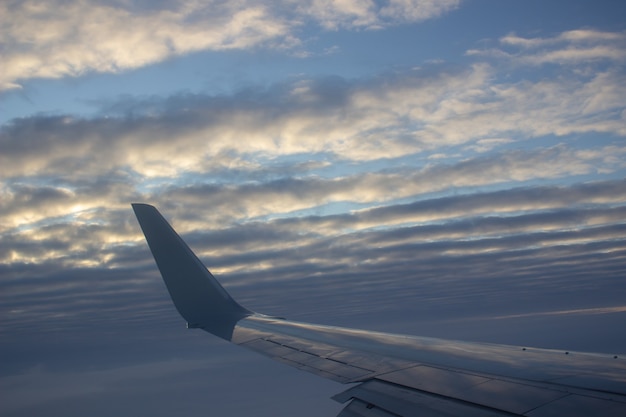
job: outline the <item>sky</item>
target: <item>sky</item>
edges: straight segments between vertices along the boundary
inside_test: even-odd
[[[343,407],[328,398],[347,387],[278,364],[198,330],[187,330],[170,301],[129,204],[143,201],[157,206],[233,296],[248,309],[301,321],[452,339],[610,353],[626,353],[626,129],[626,3],[615,0],[448,0],[104,1],[70,0],[0,1],[0,416],[271,415],[334,416]]]

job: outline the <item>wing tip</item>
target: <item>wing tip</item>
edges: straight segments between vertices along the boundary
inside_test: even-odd
[[[145,209],[149,209],[156,210],[156,207],[150,204],[137,202],[133,202],[135,203],[131,203],[131,207],[136,211],[138,209],[140,210]]]
[[[230,341],[235,323],[242,318],[254,313],[238,304],[213,276],[195,254],[161,214],[157,208],[151,205],[143,203],[133,203],[131,204],[143,233],[174,304],[183,318],[187,321],[189,328],[201,328]]]

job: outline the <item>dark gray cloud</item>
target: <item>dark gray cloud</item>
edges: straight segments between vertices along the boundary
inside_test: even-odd
[[[602,202],[620,188],[621,181],[571,186],[522,189],[428,200],[408,205],[384,207],[342,216],[292,218],[230,226],[218,231],[199,230],[184,236],[211,269],[229,271],[217,275],[238,300],[255,310],[302,320],[442,337],[616,352],[626,349],[626,341],[615,332],[598,331],[607,326],[619,326],[625,313],[494,318],[499,316],[623,305],[626,249],[623,205]],[[141,387],[125,400],[125,410],[147,410],[139,399],[170,391],[172,379],[185,381],[173,390],[179,401],[197,405],[195,394],[204,391],[202,404],[210,403],[215,383],[228,384],[233,372],[243,376],[253,368],[262,370],[249,376],[256,384],[269,373],[283,375],[292,387],[273,385],[284,394],[307,386],[318,392],[336,393],[340,388],[291,374],[280,366],[237,353],[203,333],[187,331],[173,308],[144,242],[114,245],[106,249],[88,243],[110,226],[116,235],[139,230],[129,209],[113,212],[111,225],[74,229],[73,224],[51,226],[51,236],[64,235],[80,249],[71,258],[35,264],[12,263],[0,270],[2,356],[9,359],[2,365],[2,391],[12,395],[6,406],[8,415],[24,415],[50,408],[62,413],[79,413],[99,404],[103,413],[118,410],[110,399],[121,399],[125,385]],[[389,219],[439,207],[448,221],[401,227],[372,227],[349,233],[318,233],[312,225],[371,222],[371,218]],[[464,203],[476,213],[489,213],[487,206],[532,201],[543,210],[523,210],[512,216],[468,215],[457,209]],[[264,400],[252,394],[234,405],[220,398],[223,415],[235,415],[255,405],[265,410]],[[112,256],[108,263],[81,268],[70,264],[97,257],[103,250]],[[41,241],[41,247],[66,253],[67,242]],[[24,402],[16,386],[27,387],[36,400]],[[166,406],[154,411],[156,415],[173,411]],[[237,389],[244,389],[249,382],[238,382]],[[16,236],[8,245],[18,247]],[[330,400],[321,406],[337,407]],[[219,360],[205,359],[209,352]],[[302,401],[320,402],[318,397]],[[176,223],[176,217],[162,211]],[[100,367],[101,358],[110,358]]]
[[[597,285],[602,286],[621,278],[619,272],[623,265],[625,207],[616,203],[602,204],[620,186],[621,182],[607,182],[563,187],[544,187],[540,189],[522,189],[427,200],[407,205],[378,208],[347,215],[303,217],[234,225],[218,230],[200,230],[183,235],[210,267],[237,293],[254,302],[256,297],[244,294],[255,286],[296,285],[288,282],[307,283],[320,287],[322,295],[354,293],[353,285],[389,286],[398,290],[435,281],[454,298],[448,286],[465,282],[479,289],[486,279],[496,292],[515,284],[510,281],[513,277],[527,287],[546,285],[543,294],[561,286],[576,288],[578,278],[586,283],[589,276],[598,276]],[[110,213],[111,224],[77,226],[72,223],[49,225],[36,232],[47,237],[36,241],[19,233],[3,237],[2,256],[9,261],[3,273],[2,287],[4,315],[11,318],[3,327],[5,332],[21,328],[40,327],[42,335],[51,322],[67,323],[81,318],[88,326],[108,315],[110,320],[131,315],[138,322],[171,309],[144,243],[129,243],[130,236],[139,236],[130,208]],[[440,212],[431,222],[407,225],[403,218],[430,217],[433,209]],[[19,252],[24,259],[40,259],[38,263],[9,262],[13,252]],[[373,309],[388,309],[386,302],[375,308],[363,298],[355,297],[352,303],[365,302]],[[506,204],[506,216],[495,216],[499,205]],[[194,214],[183,221],[198,221],[202,214],[189,209]],[[121,242],[106,244],[109,236],[122,236]],[[376,218],[380,221],[373,227],[371,218]],[[577,204],[572,204],[571,196],[577,196]]]

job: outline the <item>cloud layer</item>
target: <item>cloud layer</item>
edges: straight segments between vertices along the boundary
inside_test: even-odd
[[[517,341],[517,324],[543,329],[548,348],[559,342],[549,320],[572,316],[578,324],[593,313],[617,323],[624,311],[626,256],[626,117],[623,33],[581,29],[544,37],[508,34],[482,48],[470,50],[454,65],[442,61],[355,79],[301,76],[267,86],[251,86],[223,95],[182,93],[165,97],[121,97],[106,103],[93,115],[39,114],[10,121],[0,129],[0,316],[1,353],[13,359],[5,364],[5,387],[19,382],[38,390],[37,378],[61,381],[66,388],[40,398],[42,406],[65,396],[83,376],[36,368],[24,377],[25,366],[45,348],[46,355],[90,361],[96,351],[119,348],[126,363],[113,371],[89,370],[100,383],[80,385],[87,395],[109,389],[129,373],[145,370],[126,366],[142,360],[144,352],[127,352],[123,341],[158,342],[177,352],[180,334],[159,331],[182,325],[168,298],[129,206],[135,200],[154,203],[238,300],[254,310],[306,320],[337,318],[336,324],[355,325],[367,314],[370,328],[463,338],[482,326],[491,342]],[[4,26],[5,88],[33,77],[73,77],[88,71],[123,71],[196,50],[234,48],[297,48],[301,27],[314,24],[326,30],[369,30],[436,17],[456,7],[459,2],[310,2],[288,3],[213,2],[209,3],[108,3],[67,2],[59,13],[57,3],[4,2],[15,22]],[[208,362],[155,362],[157,380]],[[24,33],[20,26],[42,20],[38,33]],[[622,335],[611,332],[618,346],[626,346]],[[581,350],[594,345],[578,340]]]
[[[622,60],[609,60],[595,67],[583,57],[581,65],[594,67],[593,73],[565,66],[556,76],[536,80],[528,76],[511,80],[499,74],[502,62],[488,58],[460,70],[437,65],[357,80],[337,78],[302,79],[265,88],[249,88],[225,97],[194,94],[128,99],[107,106],[99,117],[78,118],[71,115],[37,116],[14,120],[0,130],[0,173],[3,178],[0,229],[30,228],[47,219],[78,215],[88,219],[93,210],[124,208],[131,200],[174,201],[189,204],[192,198],[207,199],[217,206],[204,221],[229,222],[269,215],[283,215],[347,202],[362,207],[466,187],[488,187],[600,175],[616,178],[624,169],[626,113],[622,97],[626,94]],[[556,37],[578,42],[622,39],[621,34],[584,31]],[[523,67],[532,47],[509,35],[504,43],[523,46],[516,61]],[[526,39],[531,44],[549,45],[555,53],[563,46],[557,40]]]
[[[22,81],[32,78],[55,78],[80,76],[90,72],[119,72],[149,65],[177,56],[205,50],[247,49],[261,47],[292,49],[301,44],[299,27],[313,23],[327,30],[344,29],[379,29],[386,26],[420,21],[436,17],[456,7],[461,0],[429,1],[405,1],[389,0],[381,4],[368,0],[331,1],[317,0],[294,2],[289,0],[268,2],[252,0],[234,2],[226,1],[121,2],[115,1],[63,0],[47,1],[30,0],[3,2],[0,8],[3,71],[0,77],[0,90],[19,88]]]

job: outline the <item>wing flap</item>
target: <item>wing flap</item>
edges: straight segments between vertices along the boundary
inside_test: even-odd
[[[583,394],[561,393],[555,400],[549,400],[550,393],[540,392],[545,389],[530,386],[524,393],[524,388],[519,393],[520,385],[512,386],[509,382],[498,388],[499,381],[489,381],[493,386],[483,391],[471,390],[465,396],[453,393],[449,396],[440,395],[385,381],[377,378],[360,384],[334,396],[333,399],[341,403],[349,402],[339,416],[411,416],[415,415],[436,417],[465,416],[470,417],[507,416],[548,417],[575,416],[626,416],[626,404],[619,398],[593,397]],[[542,404],[534,408],[528,409],[529,405],[539,400]],[[517,401],[511,401],[511,397],[515,397]]]
[[[410,416],[445,417],[459,416],[470,417],[510,417],[516,415],[505,412],[423,392],[405,387],[377,380],[372,380],[358,385],[334,396],[333,399],[341,403],[351,401],[337,417],[350,416]]]
[[[525,415],[531,417],[551,417],[574,416],[626,416],[626,403],[620,401],[615,399],[600,398],[583,395],[572,394],[561,398],[553,402],[549,403],[529,412]]]
[[[441,369],[423,365],[379,376],[379,379],[432,393],[465,401],[517,414],[522,414],[562,397],[569,394],[562,390],[534,386],[526,383],[506,381],[499,379],[470,374],[456,370]]]
[[[393,414],[379,407],[374,406],[372,403],[368,403],[359,399],[355,398],[340,412],[337,417],[397,417],[397,414]]]

